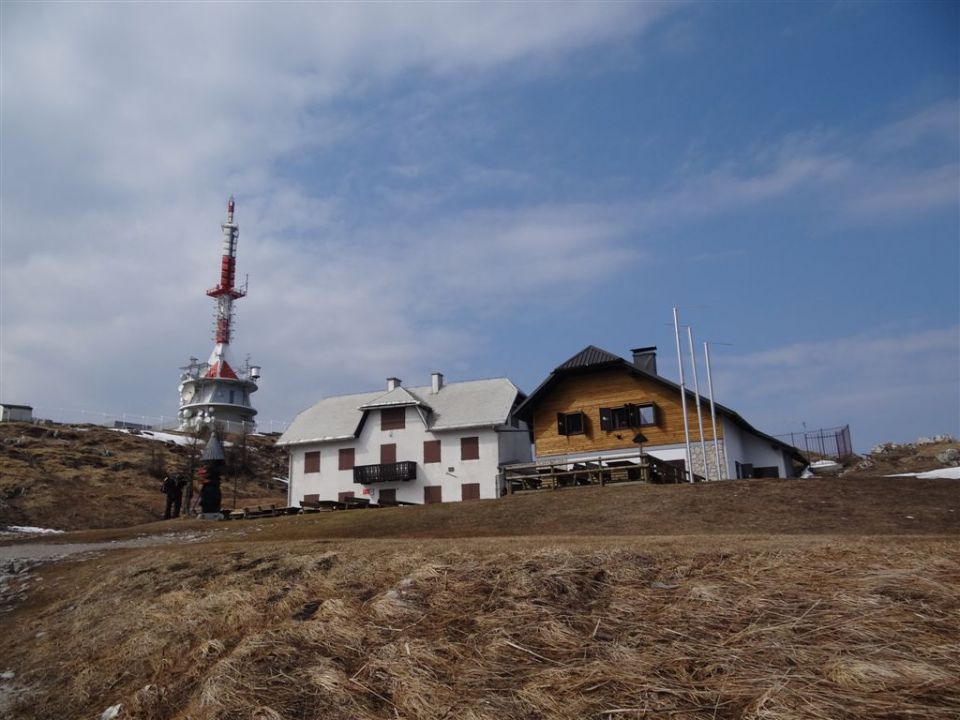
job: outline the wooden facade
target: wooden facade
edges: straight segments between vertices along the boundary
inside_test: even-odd
[[[640,431],[646,438],[644,446],[684,444],[684,428],[681,398],[678,390],[641,375],[632,373],[624,365],[564,374],[537,402],[532,414],[533,436],[536,456],[540,457],[638,448],[632,439]],[[618,408],[628,404],[643,405],[654,404],[656,409],[654,424],[606,430],[601,428],[600,408]],[[558,414],[582,412],[585,419],[583,433],[566,435],[558,433]],[[699,437],[695,402],[689,397],[687,407],[691,436]],[[713,440],[708,403],[703,403],[704,439]],[[722,437],[722,428],[718,425],[718,437]]]

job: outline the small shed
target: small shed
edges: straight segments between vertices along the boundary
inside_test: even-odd
[[[32,406],[4,403],[0,403],[0,421],[5,422],[10,422],[25,421],[29,422],[33,420],[32,410]]]

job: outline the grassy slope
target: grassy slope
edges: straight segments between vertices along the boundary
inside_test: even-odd
[[[955,481],[739,481],[708,486],[626,486],[550,492],[479,503],[339,513],[202,526],[213,534],[206,542],[122,551],[48,567],[26,603],[3,621],[0,655],[22,685],[35,688],[11,715],[26,718],[97,717],[108,706],[122,701],[128,716],[161,720],[224,718],[581,718],[586,717],[767,718],[947,717],[960,712],[960,547],[957,536],[960,499]]]
[[[96,426],[36,425],[25,423],[0,423],[0,525],[27,525],[61,529],[120,527],[161,519],[164,508],[164,496],[159,492],[160,481],[150,476],[148,469],[153,458],[162,461],[167,471],[186,473],[189,452],[187,448]],[[252,477],[242,478],[239,484],[240,505],[255,498],[269,498],[271,502],[285,502],[285,489],[269,479],[274,475],[286,475],[285,453],[273,449],[273,441],[266,438],[251,438]],[[224,503],[232,503],[232,485],[224,485]]]

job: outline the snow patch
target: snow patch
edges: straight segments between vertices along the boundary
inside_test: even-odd
[[[109,428],[115,432],[119,432],[138,436],[147,439],[165,442],[172,442],[178,445],[185,446],[192,445],[194,441],[192,437],[184,435],[160,431],[144,430],[138,430],[126,428]]]
[[[916,477],[920,479],[949,479],[960,480],[960,467],[951,467],[923,472],[901,473],[888,475],[884,477]]]
[[[0,532],[31,534],[60,534],[64,532],[63,530],[26,526],[7,526],[0,528]]]

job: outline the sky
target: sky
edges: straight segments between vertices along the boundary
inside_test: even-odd
[[[174,417],[180,365],[213,349],[213,302],[204,292],[217,283],[226,198],[237,197],[238,276],[249,276],[249,295],[237,302],[233,352],[264,368],[255,403],[263,430],[276,429],[325,395],[376,390],[392,375],[415,387],[440,370],[449,382],[506,375],[529,393],[558,365],[590,343],[629,358],[630,348],[657,344],[660,373],[678,378],[671,308],[693,329],[703,390],[702,341],[710,341],[715,398],[770,435],[850,424],[855,449],[960,430],[960,4],[944,2],[659,3],[1,3],[0,23],[0,401],[33,405],[38,415],[57,419],[74,412]]]

